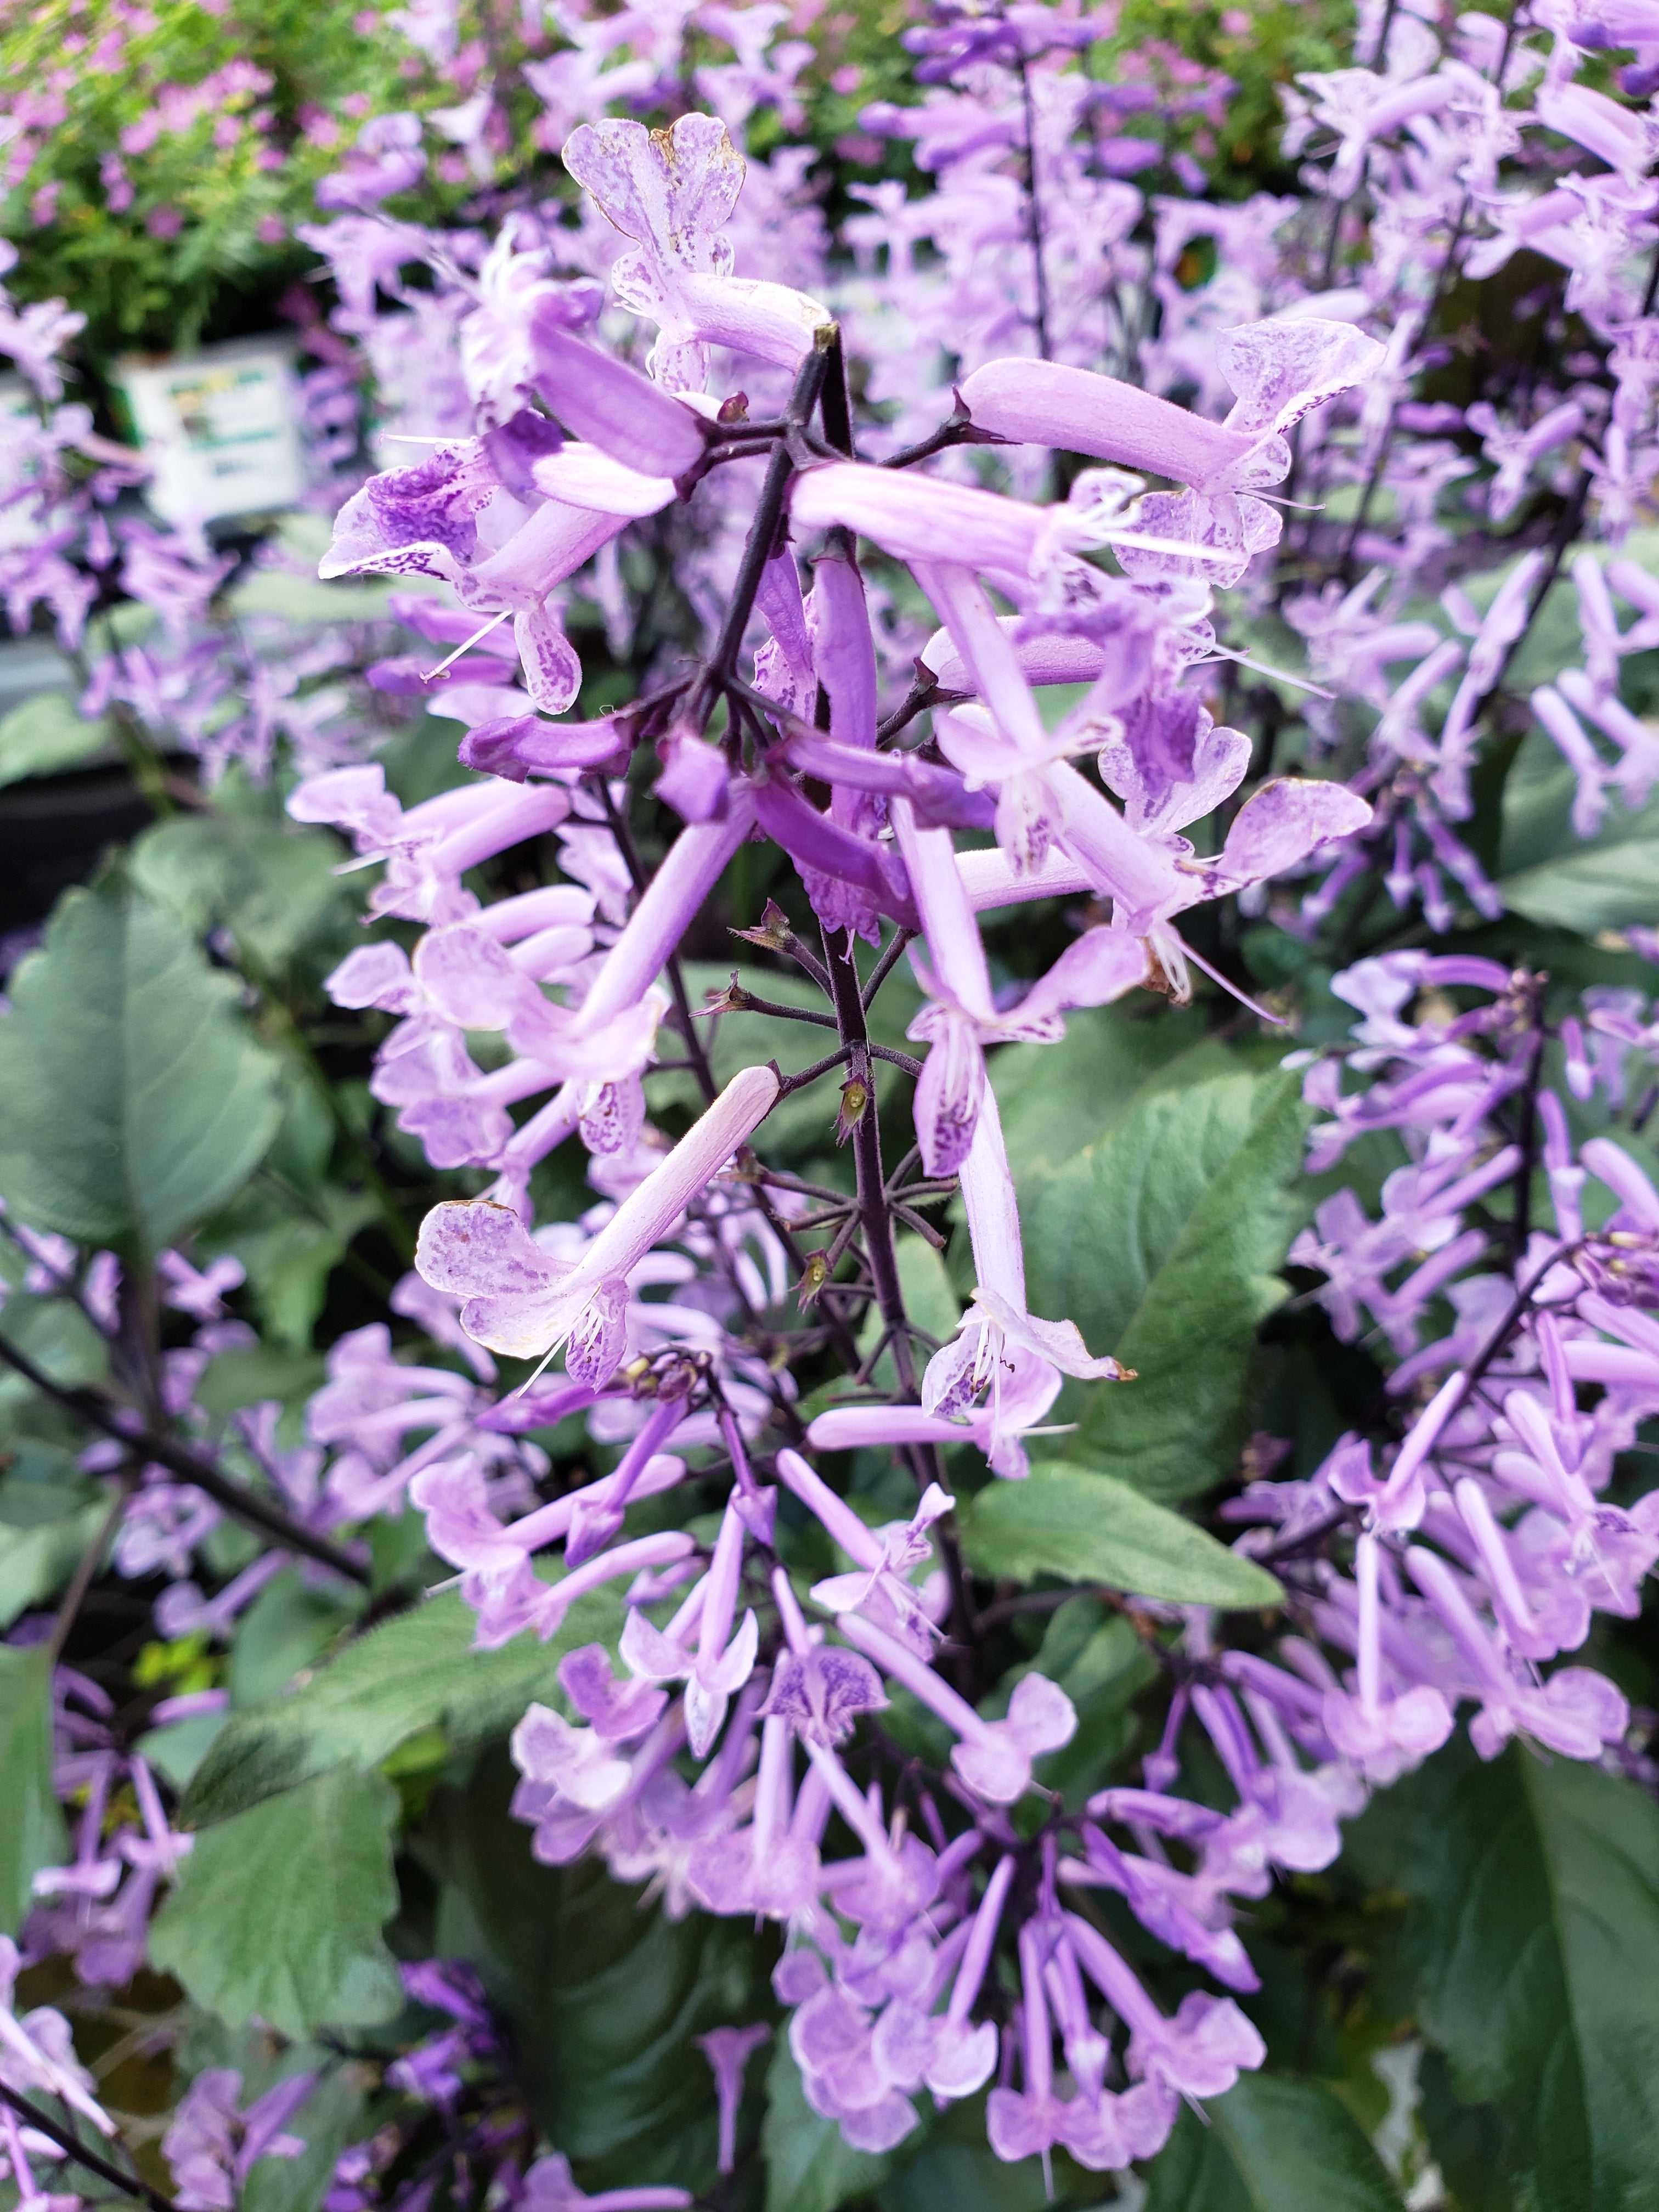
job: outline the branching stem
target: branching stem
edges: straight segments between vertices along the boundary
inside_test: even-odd
[[[284,1547],[312,1559],[349,1579],[366,1585],[369,1580],[369,1568],[328,1539],[311,1530],[275,1503],[248,1489],[217,1466],[186,1447],[141,1425],[124,1422],[118,1409],[94,1390],[60,1384],[15,1346],[0,1336],[0,1358],[38,1391],[88,1425],[125,1446],[139,1460],[156,1462],[204,1492],[232,1516]]]

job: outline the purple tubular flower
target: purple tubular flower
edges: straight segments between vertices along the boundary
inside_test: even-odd
[[[858,1655],[823,1645],[782,1654],[774,1663],[772,1683],[762,1715],[785,1719],[799,1741],[833,1747],[847,1739],[859,1713],[884,1708],[888,1702],[873,1667]]]
[[[1130,2029],[1129,2070],[1173,2094],[1200,2098],[1223,2095],[1234,2086],[1240,2071],[1259,2069],[1267,2054],[1261,2036],[1232,2000],[1194,1991],[1183,2000],[1173,2021],[1164,2017],[1126,1962],[1091,1924],[1068,1912],[1064,1924],[1080,1965]]]
[[[777,1468],[780,1480],[811,1510],[836,1543],[863,1568],[873,1571],[884,1565],[884,1556],[878,1536],[841,1498],[835,1493],[799,1454],[787,1449],[778,1454]]]
[[[832,784],[836,795],[830,818],[836,820],[837,804],[861,793],[907,798],[921,826],[991,829],[995,820],[995,799],[988,793],[969,791],[959,774],[902,753],[867,751],[804,732],[790,734],[777,751],[804,773]]]
[[[748,836],[755,818],[750,793],[736,790],[721,820],[687,826],[659,864],[583,1000],[574,1027],[577,1035],[587,1035],[640,1001],[653,984],[732,856]]]
[[[1052,2033],[1043,1988],[1042,1940],[1035,1922],[1021,1929],[1018,1942],[1022,1991],[1019,2021],[1024,2087],[1020,2094],[999,2086],[988,2099],[987,2132],[994,2155],[1011,2163],[1039,2154],[1048,2166],[1052,2146],[1068,2138],[1073,2108],[1054,2095]]]
[[[1064,850],[1052,849],[1041,864],[1027,869],[1018,868],[1011,857],[999,848],[959,853],[956,864],[971,906],[976,913],[1039,899],[1088,893],[1095,890],[1092,872]]]
[[[632,1192],[574,1266],[552,1260],[532,1242],[514,1212],[487,1200],[445,1202],[428,1213],[416,1255],[417,1271],[431,1286],[463,1297],[462,1325],[489,1349],[518,1357],[537,1357],[570,1341],[567,1366],[574,1378],[600,1388],[622,1361],[626,1278],[771,1110],[780,1079],[769,1066],[742,1071],[651,1175]]]
[[[698,2046],[707,2058],[714,2079],[718,2112],[718,2171],[724,2175],[733,2171],[736,2161],[736,2125],[744,2071],[750,2052],[770,2039],[771,2028],[762,2021],[745,2027],[727,2027],[710,2031],[697,2039]]]
[[[831,927],[847,927],[847,918],[826,894],[825,884],[864,893],[880,910],[912,930],[921,926],[901,860],[890,848],[838,826],[830,816],[820,814],[787,777],[775,774],[750,788],[755,820],[795,860],[816,908]]]
[[[1089,1825],[1084,1831],[1087,1863],[1063,1862],[1059,1870],[1061,1880],[1111,1888],[1123,1896],[1142,1926],[1169,1947],[1185,1954],[1234,1990],[1247,1992],[1260,1987],[1260,1981],[1235,1930],[1224,1922],[1222,1911],[1201,1876],[1184,1874],[1165,1862],[1121,1852],[1099,1829]]]
[[[588,2195],[576,2188],[568,2159],[556,2153],[536,2160],[525,2173],[521,2202],[525,2212],[689,2212],[694,2200],[690,2191],[673,2186],[649,2186],[617,2189]]]
[[[834,322],[828,310],[809,296],[775,283],[696,274],[683,278],[679,293],[689,325],[699,342],[723,346],[792,370],[833,334]]]
[[[486,1481],[477,1457],[468,1455],[424,1468],[410,1483],[410,1499],[428,1517],[428,1534],[434,1550],[454,1565],[494,1579],[511,1575],[535,1551],[565,1538],[579,1516],[601,1512],[616,1502],[620,1468],[594,1483],[581,1486],[502,1527],[489,1507]],[[684,1462],[664,1454],[629,1472],[629,1492],[637,1499],[676,1486],[684,1478]],[[538,1422],[556,1417],[538,1407]]]
[[[1355,1562],[1358,1594],[1357,1677],[1355,1697],[1349,1698],[1335,1689],[1324,1693],[1321,1717],[1334,1747],[1372,1779],[1386,1784],[1441,1746],[1452,1732],[1453,1713],[1439,1690],[1426,1685],[1413,1686],[1385,1698],[1382,1687],[1382,1649],[1378,1537],[1367,1531],[1358,1538]]]
[[[721,819],[728,806],[732,778],[726,758],[718,747],[703,740],[690,727],[679,726],[658,742],[658,751],[664,766],[655,785],[657,797],[675,809],[689,824]]]
[[[1305,315],[1248,325],[1221,335],[1216,349],[1220,367],[1239,398],[1223,425],[1216,425],[1114,379],[1054,363],[1009,359],[987,363],[964,380],[961,395],[978,424],[1009,439],[1096,455],[1219,495],[1245,492],[1279,481],[1291,465],[1284,434],[1303,415],[1372,375],[1384,356],[1379,342],[1348,325]],[[1147,517],[1175,518],[1177,505],[1158,495],[1147,503]]]
[[[1015,1802],[1030,1784],[1032,1758],[1069,1742],[1076,1727],[1076,1713],[1068,1698],[1054,1684],[1037,1674],[1026,1674],[1015,1687],[1006,1719],[988,1723],[908,1648],[855,1613],[842,1613],[836,1621],[840,1633],[925,1703],[959,1737],[951,1756],[959,1776],[977,1796],[994,1806]]]
[[[988,2021],[975,2028],[969,2025],[990,1960],[1017,1863],[1011,1855],[1005,1855],[994,1869],[975,1914],[943,2021],[936,2027],[926,2081],[936,2095],[958,2097],[973,2094],[988,2076],[995,2064],[998,2039],[996,2027]]]
[[[661,511],[676,496],[674,480],[663,474],[641,471],[617,461],[601,449],[587,444],[568,444],[536,461],[532,471],[534,490],[550,501],[591,514],[642,518]]]
[[[1618,1741],[1629,1724],[1629,1708],[1624,1697],[1604,1675],[1586,1668],[1562,1668],[1537,1686],[1517,1679],[1510,1670],[1451,1569],[1436,1554],[1414,1546],[1405,1555],[1413,1578],[1445,1626],[1459,1652],[1473,1671],[1482,1710],[1470,1724],[1470,1740],[1483,1759],[1494,1758],[1511,1735],[1520,1733],[1564,1756],[1584,1759],[1599,1759],[1603,1745]]]
[[[175,2200],[184,2212],[228,2212],[237,2202],[251,2167],[263,2157],[295,2158],[307,2148],[302,2139],[283,2133],[287,2123],[307,2100],[318,2078],[314,2069],[289,2076],[243,2110],[241,2075],[231,2069],[210,2069],[197,2075],[178,2106],[161,2146],[175,2179]]]
[[[815,671],[830,699],[830,737],[839,745],[872,751],[875,750],[878,698],[874,642],[862,578],[855,562],[833,551],[820,556],[814,567],[811,618]]]
[[[731,1697],[743,1687],[753,1672],[758,1641],[758,1623],[750,1609],[734,1636],[732,1632],[746,1525],[733,1493],[724,1512],[701,1603],[698,1649],[693,1656],[671,1637],[657,1631],[637,1608],[630,1613],[622,1639],[622,1656],[635,1674],[653,1680],[685,1679],[684,1713],[688,1741],[694,1758],[705,1759],[724,1723]]]
[[[13,1993],[22,1959],[12,1938],[0,1935],[0,2065],[4,2070],[0,2077],[15,2087],[58,2098],[106,2137],[115,2135],[115,2124],[92,2095],[93,2080],[76,2056],[68,2023],[59,2013],[47,2007],[35,2008],[20,2021],[14,2011]]]
[[[471,728],[458,750],[461,764],[520,784],[532,774],[552,775],[566,780],[580,773],[618,765],[632,743],[626,721],[605,720],[588,723],[551,723],[529,714],[495,717]]]
[[[791,491],[791,515],[800,526],[827,528],[838,524],[852,528],[899,559],[960,563],[965,550],[970,550],[975,568],[1026,575],[1046,526],[1044,511],[996,494],[939,479],[895,472],[858,462],[823,464],[797,477]]]
[[[702,418],[636,371],[575,337],[562,325],[557,301],[547,301],[532,309],[528,325],[533,380],[538,392],[553,414],[574,434],[645,477],[678,478],[694,467],[707,448]]]
[[[1200,488],[1237,489],[1260,441],[1223,428],[1138,387],[1088,370],[1024,356],[988,362],[969,374],[958,391],[975,424],[1012,442],[1036,444],[1065,452],[1085,453]]]
[[[744,165],[720,121],[712,115],[684,114],[665,132],[652,132],[638,122],[606,118],[574,131],[562,149],[564,164],[616,228],[636,243],[613,269],[613,281],[625,305],[658,322],[662,333],[647,364],[657,380],[677,389],[701,388],[708,375],[708,344],[720,344],[791,368],[834,331],[829,311],[810,297],[781,284],[733,277],[732,244],[719,228],[732,213],[743,182]]]
[[[1027,683],[1036,687],[1054,684],[1092,683],[1102,675],[1106,664],[1106,649],[1092,638],[1066,634],[1025,635],[1026,627],[1036,617],[1008,617],[996,618],[1013,641],[1017,663]],[[937,631],[919,656],[924,666],[933,674],[941,690],[950,692],[974,690],[973,674],[947,631]]]

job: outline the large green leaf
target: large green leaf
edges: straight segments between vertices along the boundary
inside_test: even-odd
[[[94,890],[72,890],[55,910],[43,950],[21,963],[12,981],[12,1011],[0,1024],[0,1194],[29,1221],[92,1244],[137,1243],[153,1251],[224,1200],[256,1164],[276,1128],[279,1109],[272,1060],[254,1043],[235,1007],[237,985],[211,970],[181,925],[115,877]]]
[[[1301,1164],[1304,1115],[1293,1078],[1229,1073],[1176,1088],[1153,1080],[1109,1132],[1058,1170],[1025,1178],[1020,1194],[1032,1310],[1076,1321],[1093,1352],[1112,1351],[1138,1375],[1134,1382],[1098,1385],[1085,1403],[1075,1452],[1157,1497],[1176,1499],[1206,1489],[1226,1474],[1249,1428],[1256,1326],[1284,1296],[1278,1274],[1297,1215],[1289,1191]]]
[[[110,1345],[106,1338],[80,1307],[66,1297],[15,1292],[4,1298],[3,1328],[7,1341],[22,1352],[55,1382],[70,1387],[100,1384],[109,1371]],[[10,1411],[23,1405],[39,1408],[40,1401],[32,1384],[11,1369],[0,1376],[0,1402]]]
[[[36,775],[51,775],[84,765],[111,750],[112,732],[107,720],[82,717],[71,698],[61,691],[46,691],[22,702],[0,719],[0,787]]]
[[[526,2088],[546,2136],[580,2164],[584,2187],[673,2182],[704,2190],[714,2183],[715,2122],[708,2068],[694,2039],[716,2025],[747,2021],[771,2007],[753,1928],[685,1910],[674,1885],[664,1901],[615,1881],[605,1865],[589,1858],[562,1869],[538,1864],[531,1856],[529,1827],[507,1813],[515,1773],[503,1753],[485,1756],[463,1788],[439,1790],[425,1826],[423,1844],[443,1881],[434,1938],[439,1954],[471,1959],[510,2023]]]
[[[1202,2117],[1183,2111],[1170,2143],[1152,2166],[1146,2212],[1401,2212],[1401,2198],[1376,2152],[1340,2099],[1322,2082],[1267,2075],[1244,2075],[1225,2097],[1206,2100]]]
[[[33,1874],[42,1868],[63,1863],[68,1850],[67,1837],[52,1786],[51,1668],[44,1650],[0,1645],[0,1933],[15,1933],[30,1908]]]
[[[935,2118],[923,2112],[924,2126],[900,2147],[889,2173],[872,2193],[881,2212],[1041,2212],[1054,2201],[1040,2158],[1006,2162],[996,2157],[986,2139],[985,2097],[983,2093],[953,2104]],[[1061,2202],[1086,2205],[1098,2203],[1100,2183],[1091,2177],[1082,2183],[1086,2194],[1060,2187]]]
[[[392,2018],[404,2002],[397,1966],[380,1933],[398,1904],[391,1853],[397,1796],[383,1779],[342,1766],[198,1835],[175,1891],[151,1927],[151,1959],[158,1969],[173,1973],[193,1999],[234,2027],[257,2015],[291,2037],[316,2027],[367,2026]]]
[[[222,925],[229,928],[241,949],[263,968],[281,969],[303,948],[322,942],[331,953],[343,948],[355,912],[349,891],[333,871],[341,854],[337,842],[321,831],[307,831],[228,811],[176,818],[154,825],[136,843],[130,860],[135,882],[147,896],[176,913],[194,933]]]
[[[329,1185],[297,1197],[263,1172],[200,1233],[196,1249],[205,1256],[231,1252],[244,1267],[247,1285],[268,1336],[288,1346],[307,1349],[325,1299],[329,1278],[355,1236],[378,1212],[374,1200],[362,1194]]]
[[[78,1561],[107,1516],[107,1502],[96,1493],[51,1497],[42,1486],[0,1483],[0,1630],[7,1629],[27,1608],[53,1596],[68,1583]]]
[[[761,2137],[766,2176],[765,2212],[829,2212],[854,2198],[867,2194],[888,2171],[891,2159],[854,2150],[844,2142],[838,2123],[820,2117],[806,2102],[798,2069],[785,2038],[778,2039],[767,2074],[767,2109]]]
[[[987,1576],[1026,1580],[1042,1573],[1175,1601],[1247,1608],[1273,1605],[1283,1594],[1272,1575],[1224,1547],[1206,1531],[1124,1482],[1094,1469],[1074,1466],[1036,1467],[1027,1480],[992,1484],[968,1502],[959,1513],[963,1542],[971,1563]]]
[[[1612,799],[1599,831],[1588,840],[1576,835],[1571,819],[1577,779],[1544,731],[1534,727],[1522,744],[1505,781],[1498,886],[1509,908],[1534,921],[1588,935],[1653,919],[1659,875],[1659,797],[1634,811]]]
[[[1121,1006],[1076,1011],[1066,1017],[1065,1036],[1056,1044],[1015,1044],[994,1052],[988,1064],[1010,1156],[1023,1176],[1038,1166],[1056,1167],[1073,1158],[1121,1115],[1143,1085],[1158,1079],[1177,1083],[1225,1072],[1230,1060],[1225,1046],[1204,1036],[1204,1016],[1200,1009],[1159,1008],[1151,1018]]]
[[[1412,1896],[1406,1943],[1418,1977],[1419,2017],[1425,2034],[1447,2054],[1455,2092],[1466,2106],[1496,2106],[1507,2121],[1506,2172],[1528,2212],[1656,2212],[1659,2196],[1659,1811],[1638,1787],[1573,1760],[1545,1761],[1517,1745],[1486,1765],[1459,1742],[1386,1795],[1355,1835],[1355,1859],[1373,1881]]]
[[[470,1751],[511,1730],[532,1700],[549,1700],[556,1691],[556,1667],[562,1654],[588,1642],[615,1639],[621,1617],[614,1593],[596,1592],[574,1604],[559,1634],[545,1644],[527,1632],[496,1651],[472,1648],[475,1618],[459,1593],[452,1590],[388,1621],[352,1644],[295,1694],[231,1719],[192,1779],[185,1816],[197,1826],[226,1820],[347,1760],[364,1768],[376,1766],[400,1744],[429,1727],[441,1727],[456,1753]]]
[[[331,1645],[349,1626],[363,1603],[362,1590],[331,1582],[319,1584],[307,1581],[292,1566],[279,1571],[244,1611],[235,1628],[226,1679],[232,1708],[237,1711],[260,1708],[279,1698],[295,1676],[314,1666]]]

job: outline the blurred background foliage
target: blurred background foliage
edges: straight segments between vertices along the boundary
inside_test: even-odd
[[[128,350],[179,350],[270,328],[281,302],[291,319],[309,313],[288,296],[316,265],[297,229],[315,216],[314,187],[363,121],[397,112],[442,112],[454,100],[456,85],[510,78],[523,58],[558,48],[551,33],[528,45],[516,0],[477,0],[455,59],[440,65],[412,46],[398,25],[404,11],[329,0],[50,0],[0,14],[0,234],[23,249],[9,287],[24,301],[64,298],[88,319],[82,347],[95,362]],[[1190,64],[1224,70],[1236,84],[1218,131],[1154,107],[1125,118],[1124,132],[1194,152],[1222,198],[1295,189],[1294,172],[1279,157],[1278,89],[1300,71],[1334,67],[1353,12],[1348,0],[1257,0],[1250,6],[1188,5],[1188,0],[1122,0],[1113,30],[1090,52],[1089,69],[1102,78],[1159,82]],[[906,0],[796,0],[795,27],[815,50],[800,79],[804,110],[794,128],[769,113],[750,134],[758,153],[784,140],[836,152],[839,182],[896,175],[919,189],[908,142],[869,136],[859,118],[872,102],[910,103],[921,97],[900,34],[913,17]],[[430,166],[419,185],[391,199],[387,210],[410,222],[449,224],[498,213],[507,194],[571,189],[542,131],[540,106],[520,88],[490,177],[473,177],[459,154]]]

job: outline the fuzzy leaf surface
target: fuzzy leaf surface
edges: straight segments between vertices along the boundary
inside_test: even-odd
[[[1349,2110],[1330,2087],[1315,2080],[1247,2073],[1224,2097],[1205,2100],[1203,2121],[1183,2110],[1170,2142],[1153,2165],[1146,2212],[1401,2212],[1401,2197],[1376,2153]]]
[[[561,1632],[544,1644],[527,1632],[495,1652],[473,1649],[474,1616],[458,1591],[452,1590],[390,1620],[354,1642],[294,1694],[234,1717],[216,1741],[191,1784],[185,1811],[197,1826],[227,1820],[346,1761],[363,1768],[375,1767],[404,1741],[431,1726],[443,1728],[453,1750],[465,1753],[510,1731],[532,1701],[555,1698],[559,1660],[568,1650],[600,1639],[614,1644],[620,1628],[620,1607],[610,1593],[596,1593],[574,1604]]]
[[[380,1931],[398,1905],[391,1853],[397,1796],[383,1779],[343,1765],[198,1835],[173,1893],[152,1925],[151,1957],[157,1968],[173,1974],[194,2000],[235,2027],[256,2015],[295,2039],[318,2027],[369,2026],[392,2017],[404,2002],[399,1975]]]
[[[71,890],[56,909],[42,949],[20,964],[11,983],[12,1011],[0,1024],[0,1194],[31,1223],[93,1245],[137,1244],[153,1253],[225,1200],[252,1170],[275,1133],[279,1109],[273,1060],[256,1043],[237,1007],[238,985],[212,970],[180,923],[113,877],[94,890]]]
[[[1228,1549],[1206,1532],[1125,1482],[1088,1467],[1055,1465],[1034,1468],[1027,1480],[991,1484],[965,1504],[959,1516],[964,1547],[972,1564],[988,1576],[1027,1581],[1042,1573],[1079,1583],[1096,1583],[1150,1597],[1226,1607],[1271,1607],[1283,1594],[1274,1577]]]
[[[1057,1171],[1026,1178],[1019,1190],[1032,1311],[1075,1320],[1092,1352],[1110,1352],[1137,1374],[1135,1382],[1097,1385],[1083,1401],[1072,1457],[1095,1464],[1161,1500],[1195,1495],[1225,1475],[1249,1428],[1258,1324],[1285,1294],[1279,1273],[1297,1217],[1290,1188],[1301,1164],[1304,1113],[1293,1078],[1229,1073],[1178,1087],[1151,1083],[1115,1126]]]

